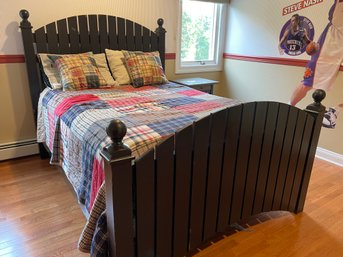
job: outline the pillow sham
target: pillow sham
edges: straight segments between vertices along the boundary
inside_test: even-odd
[[[137,54],[139,55],[134,55],[125,59],[127,68],[132,81],[133,87],[140,87],[146,85],[150,85],[163,84],[168,82],[163,70],[159,56],[154,54]]]
[[[133,57],[139,55],[144,55],[155,56],[159,58],[160,58],[159,52],[157,51],[149,52],[137,51],[133,51],[121,50],[121,51],[123,54],[125,58]]]
[[[56,67],[53,62],[48,56],[60,56],[62,55],[49,54],[45,54],[40,53],[38,56],[42,70],[43,80],[46,86],[51,88],[54,89],[62,89],[61,79],[58,71]]]
[[[55,64],[59,72],[64,91],[77,90],[92,88],[101,88],[108,87],[107,83],[103,77],[100,73],[95,61],[87,52],[85,54],[57,56],[49,55],[48,56]]]
[[[55,89],[64,89],[61,82],[61,78],[58,70],[52,59],[47,56],[58,56],[62,57],[66,55],[50,54],[44,54],[40,53],[38,55],[40,62],[44,82],[46,86]],[[107,63],[106,57],[104,53],[94,54],[92,56],[96,62],[96,64],[101,74],[107,83],[109,85],[114,86],[118,86],[118,84],[113,78],[109,70]],[[92,54],[92,52],[87,52],[87,54]],[[79,54],[74,54],[77,55]]]
[[[112,76],[108,66],[105,53],[101,53],[99,54],[93,54],[93,56],[92,56],[96,62],[97,67],[98,67],[100,73],[103,77],[108,85],[112,86],[116,86],[120,85],[116,82]]]
[[[115,79],[120,85],[126,85],[130,84],[131,80],[126,67],[125,64],[125,59],[124,55],[121,50],[117,50],[105,49],[105,51],[108,62],[112,75]]]

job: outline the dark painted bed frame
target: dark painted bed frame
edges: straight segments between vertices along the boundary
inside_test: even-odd
[[[106,131],[114,143],[103,149],[102,155],[105,160],[106,204],[111,256],[123,257],[138,256],[179,257],[190,254],[201,245],[222,234],[234,223],[259,213],[274,210],[284,210],[297,213],[303,210],[322,122],[324,108],[320,102],[325,96],[325,92],[318,90],[313,95],[315,102],[303,110],[282,103],[272,102],[256,102],[246,103],[217,112],[194,123],[176,133],[145,154],[141,159],[134,160],[130,149],[121,142],[127,130],[125,126],[120,120],[113,120]],[[159,50],[164,64],[165,45],[165,31],[162,27],[163,19],[158,20],[159,26],[155,33],[138,24],[125,19],[102,15],[79,16],[57,21],[39,29],[32,33],[27,11],[23,10],[19,13],[23,19],[21,25],[33,107],[36,111],[39,93],[43,89],[36,60],[36,52],[63,53],[73,53],[84,51],[102,52],[106,48],[150,51]]]

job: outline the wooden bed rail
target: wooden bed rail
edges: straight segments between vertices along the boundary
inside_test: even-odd
[[[158,145],[132,164],[131,152],[122,142],[126,129],[122,122],[115,120],[109,125],[108,134],[114,143],[102,151],[105,163],[106,196],[108,229],[110,233],[110,246],[111,256],[121,257],[142,256],[150,257],[154,256],[177,257],[188,255],[206,242],[223,233],[234,223],[262,212],[277,210],[284,210],[296,213],[302,211],[306,195],[322,122],[324,107],[320,104],[325,95],[325,91],[315,91],[314,96],[315,102],[304,111],[289,105],[273,102],[255,102],[238,105],[212,114],[179,131]]]

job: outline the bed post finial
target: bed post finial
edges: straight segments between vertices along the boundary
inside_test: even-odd
[[[158,37],[158,49],[159,51],[162,64],[162,66],[165,70],[165,37],[166,31],[164,27],[163,29],[164,20],[161,18],[160,17],[157,21],[158,26],[155,31]]]
[[[106,150],[109,155],[110,159],[113,159],[131,155],[131,151],[129,147],[125,145],[122,141],[125,135],[126,135],[127,129],[125,125],[122,121],[115,119],[110,122],[110,123],[106,129],[106,131],[107,135],[111,138],[112,142],[112,143],[104,148],[104,152]]]
[[[30,15],[28,11],[24,9],[22,9],[22,11],[21,9],[19,13],[20,17],[24,20],[22,21],[28,22],[28,19]]]
[[[159,27],[162,27],[163,26],[164,22],[165,21],[161,18],[160,17],[157,21],[157,25],[158,23]],[[163,29],[164,28],[162,28],[162,29]]]
[[[321,89],[318,89],[314,91],[312,95],[313,98],[316,103],[320,104],[322,100],[326,97],[326,93],[325,91]]]
[[[326,93],[325,91],[321,89],[318,89],[313,92],[312,97],[314,101],[314,102],[306,107],[307,110],[313,111],[319,113],[324,112],[326,107],[321,104],[322,100],[326,97]]]
[[[122,143],[122,140],[125,135],[127,131],[127,129],[124,123],[119,120],[115,120],[112,120],[106,130],[107,135],[110,137],[113,142],[113,143],[118,145]]]

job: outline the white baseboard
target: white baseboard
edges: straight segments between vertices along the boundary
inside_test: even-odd
[[[343,167],[343,155],[339,154],[336,153],[319,147],[317,147],[316,156],[318,158],[329,162],[339,166]]]
[[[4,144],[0,144],[0,161],[10,159],[31,155],[40,153],[39,152],[39,150],[38,145],[36,139],[29,139],[31,140],[26,140],[8,143]]]

